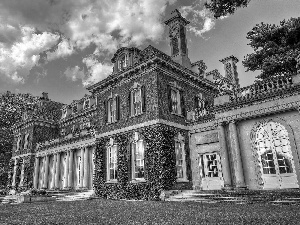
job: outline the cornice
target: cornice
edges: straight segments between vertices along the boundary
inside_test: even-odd
[[[222,123],[230,121],[239,121],[254,118],[260,117],[268,115],[273,115],[281,112],[285,112],[289,111],[298,110],[300,106],[300,100],[295,100],[297,101],[292,101],[282,104],[277,104],[273,103],[272,106],[264,107],[259,108],[259,105],[256,107],[253,106],[251,110],[251,106],[243,108],[243,111],[238,111],[235,113],[236,110],[231,110],[232,114],[227,116],[225,115],[220,115],[216,114],[216,118],[215,123],[219,124]]]
[[[65,151],[78,149],[95,145],[95,138],[90,138],[92,139],[87,139],[79,141],[73,143],[69,143],[65,145],[58,146],[42,151],[36,153],[36,157],[42,157],[48,155],[54,154],[60,152],[65,152]]]
[[[12,127],[13,132],[16,133],[20,131],[22,129],[27,128],[31,126],[36,125],[46,126],[54,128],[58,126],[58,123],[56,121],[52,121],[41,119],[32,119],[24,121],[23,121],[17,124]]]

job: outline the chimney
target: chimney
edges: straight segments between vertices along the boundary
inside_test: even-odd
[[[47,102],[49,100],[48,95],[48,93],[44,92],[42,94],[42,99],[46,100]]]
[[[234,86],[239,87],[239,80],[238,76],[236,63],[239,61],[237,58],[232,55],[230,56],[225,58],[219,61],[222,62],[224,64],[225,76]]]
[[[190,60],[188,56],[188,52],[186,36],[186,27],[190,22],[181,16],[181,14],[176,8],[171,14],[171,18],[166,21],[165,22],[165,23],[169,28],[170,45],[171,49],[171,56],[174,61],[189,69],[191,69],[191,64]]]

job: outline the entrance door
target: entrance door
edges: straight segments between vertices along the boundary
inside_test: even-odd
[[[264,185],[264,189],[276,189],[295,188],[299,187],[295,170],[294,162],[291,149],[288,133],[284,126],[278,123],[274,122],[269,122],[261,125],[258,129],[256,133],[256,145],[258,153]]]
[[[220,157],[218,153],[214,152],[215,153],[207,153],[199,156],[199,164],[201,180],[201,186],[202,190],[220,190],[223,186],[224,188],[224,183],[221,166],[220,159]]]

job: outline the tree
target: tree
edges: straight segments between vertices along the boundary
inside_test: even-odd
[[[243,7],[247,7],[249,3],[252,0],[207,0],[206,4],[205,2],[205,7],[211,11],[214,15],[215,18],[219,18],[223,16],[225,16],[229,14],[233,14],[236,10],[238,8]]]
[[[293,74],[297,73],[297,68],[300,64],[297,65],[297,57],[299,61],[300,51],[300,17],[297,18],[292,18],[288,20],[284,20],[280,22],[280,25],[260,23],[255,26],[252,30],[247,33],[247,37],[250,41],[249,45],[254,49],[254,53],[249,54],[244,58],[243,64],[247,69],[247,71],[253,71],[260,70],[261,74],[257,77],[264,79],[269,77],[288,74]]]
[[[13,140],[13,134],[11,129],[13,125],[21,120],[22,114],[29,107],[33,107],[39,98],[33,96],[29,94],[16,94],[8,92],[3,94],[0,93],[0,189],[6,186],[8,168],[9,160],[12,154]]]

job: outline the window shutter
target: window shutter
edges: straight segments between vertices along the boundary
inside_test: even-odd
[[[102,103],[104,103],[104,113],[105,111],[104,118],[104,123],[107,123],[108,121],[108,107],[107,100],[106,100]]]
[[[130,90],[128,97],[128,101],[129,107],[128,105],[129,114],[129,118],[132,114],[132,111],[131,113],[132,110],[131,111],[132,104],[132,93]]]
[[[167,86],[167,90],[168,98],[168,102],[169,112],[172,112],[172,103],[171,92],[171,88],[168,84]]]
[[[116,120],[120,120],[120,96],[116,96]]]
[[[186,112],[184,98],[183,91],[180,91],[180,99],[181,97],[180,101],[181,107],[181,112],[183,116],[186,116]]]
[[[145,112],[146,110],[146,96],[145,92],[145,88],[144,84],[141,88],[141,92],[142,104],[142,112]]]

